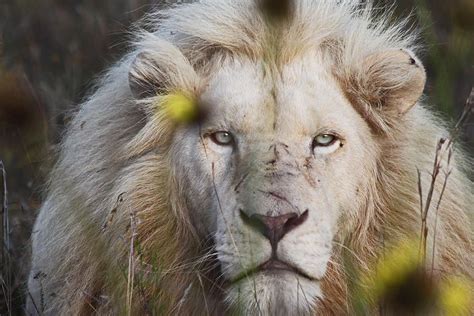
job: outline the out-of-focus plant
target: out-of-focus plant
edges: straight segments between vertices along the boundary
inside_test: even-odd
[[[352,293],[354,301],[360,302],[355,312],[359,315],[366,315],[369,310],[378,309],[380,314],[417,315],[431,315],[435,314],[450,315],[468,315],[473,303],[472,299],[472,282],[453,275],[445,278],[439,278],[433,274],[431,269],[424,264],[425,261],[420,250],[420,240],[415,238],[401,240],[393,246],[386,249],[383,257],[368,273],[364,273],[360,276],[357,290]]]
[[[157,107],[160,108],[163,106],[169,118],[178,123],[188,123],[193,121],[198,118],[198,114],[199,114],[197,101],[193,97],[186,94],[182,92],[178,92],[174,93],[171,93],[161,98],[161,104]]]

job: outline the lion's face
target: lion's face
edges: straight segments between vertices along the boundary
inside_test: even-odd
[[[227,298],[231,305],[240,308],[282,313],[286,310],[306,311],[321,294],[319,285],[331,256],[333,241],[339,232],[338,221],[350,219],[364,198],[363,188],[374,163],[373,151],[374,145],[369,127],[348,102],[329,71],[322,66],[325,62],[313,56],[308,56],[285,66],[277,76],[270,76],[261,64],[245,60],[229,62],[210,78],[201,96],[200,105],[206,108],[207,115],[200,124],[182,129],[176,134],[173,148],[177,172],[187,179],[187,187],[183,188],[192,219],[204,239],[212,236],[223,276],[229,285]]]

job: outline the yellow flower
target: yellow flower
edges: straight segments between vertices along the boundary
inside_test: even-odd
[[[171,93],[167,95],[162,97],[161,101],[161,105],[169,117],[174,121],[180,123],[189,123],[197,119],[198,115],[198,108],[197,103],[195,99],[181,92]]]
[[[419,243],[415,240],[403,240],[403,241],[391,248],[384,253],[383,257],[377,264],[372,274],[365,277],[365,284],[368,285],[370,296],[375,299],[379,299],[384,295],[386,291],[402,282],[415,271],[420,268],[421,264],[419,256]]]
[[[446,275],[441,280],[438,275],[433,275],[430,268],[425,266],[420,253],[420,244],[418,239],[407,239],[387,249],[384,254],[371,271],[363,275],[361,282],[360,294],[362,298],[356,297],[357,301],[372,307],[383,306],[387,310],[400,314],[408,313],[435,314],[441,311],[442,315],[453,316],[460,316],[469,315],[473,305],[472,294],[472,284],[468,281],[452,275]]]
[[[457,277],[452,277],[440,283],[440,300],[441,306],[446,316],[452,316],[469,315],[469,311],[472,303],[472,298],[471,296],[472,292],[472,288],[468,281],[461,279]]]

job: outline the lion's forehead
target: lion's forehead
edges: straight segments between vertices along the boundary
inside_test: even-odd
[[[337,81],[331,73],[331,64],[312,55],[302,57],[287,64],[276,73],[270,74],[266,68],[263,61],[242,60],[224,64],[217,72],[210,77],[201,97],[202,102],[209,112],[209,124],[229,126],[238,132],[258,134],[263,137],[276,137],[285,135],[295,137],[307,136],[313,134],[320,127],[349,129],[358,116],[344,95]]]

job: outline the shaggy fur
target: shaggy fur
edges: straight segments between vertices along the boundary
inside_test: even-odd
[[[360,269],[367,269],[381,254],[381,240],[420,234],[420,220],[417,169],[422,172],[422,186],[427,191],[437,140],[446,135],[445,125],[420,103],[403,115],[391,111],[387,104],[398,101],[387,96],[386,89],[401,88],[407,79],[398,73],[387,83],[379,73],[378,81],[388,84],[384,89],[360,65],[368,56],[389,50],[416,50],[413,33],[404,31],[405,24],[388,25],[389,17],[355,1],[296,1],[294,15],[279,31],[271,30],[253,0],[206,1],[178,6],[150,15],[147,19],[152,32],[138,32],[133,50],[104,76],[97,89],[79,109],[62,142],[58,161],[51,175],[47,196],[33,231],[33,259],[28,288],[34,299],[27,304],[30,312],[37,310],[53,314],[115,314],[130,311],[134,313],[197,314],[222,314],[227,308],[223,289],[226,285],[212,252],[212,242],[200,234],[200,229],[189,217],[189,204],[196,202],[182,200],[188,184],[178,176],[173,138],[180,126],[168,120],[165,113],[154,107],[162,94],[177,88],[197,98],[207,80],[226,61],[245,57],[251,60],[271,60],[271,71],[276,73],[286,64],[310,51],[318,51],[330,61],[332,72],[348,98],[370,127],[376,140],[376,171],[370,174],[363,208],[355,215],[340,221],[338,235],[339,245],[334,246],[329,266],[321,285],[323,296],[314,311],[325,315],[348,314],[350,306],[344,269],[342,245],[355,254]],[[474,204],[473,186],[467,175],[467,160],[457,148],[451,165],[452,171],[438,213],[435,256],[436,268],[441,272],[473,276],[473,247],[468,214]],[[137,68],[136,57],[143,53],[151,55],[158,66],[159,87],[145,87],[145,94],[134,94],[131,90],[144,85],[145,80],[128,83],[131,69],[145,70],[153,65],[145,62]],[[434,206],[428,219],[428,245],[432,244],[434,225]],[[432,201],[438,201],[442,183],[436,184]],[[138,71],[132,78],[147,77]]]

